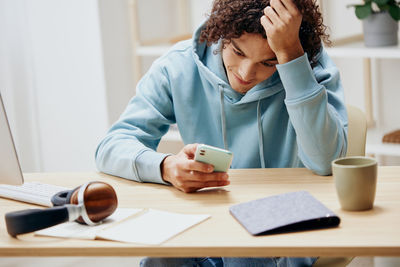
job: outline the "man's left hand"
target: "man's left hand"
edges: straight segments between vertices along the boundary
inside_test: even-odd
[[[261,18],[261,22],[266,32],[268,43],[276,55],[279,63],[282,64],[290,61],[303,55],[304,51],[301,44],[299,36],[299,31],[302,20],[302,15],[292,0],[271,0],[269,5],[264,10],[264,14]]]

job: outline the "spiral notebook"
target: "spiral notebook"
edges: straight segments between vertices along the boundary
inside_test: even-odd
[[[238,204],[230,207],[230,212],[237,220],[250,234],[254,235],[273,234],[300,231],[325,228],[338,226],[340,223],[340,218],[319,201],[306,191],[297,191],[268,197]]]

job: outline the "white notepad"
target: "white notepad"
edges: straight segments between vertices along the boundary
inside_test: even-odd
[[[112,227],[106,229],[98,233],[98,237],[110,240],[155,245],[160,244],[189,228],[205,220],[211,216],[209,215],[199,215],[174,213],[158,210],[150,209],[139,216],[121,222]]]
[[[118,208],[110,217],[101,224],[97,226],[90,226],[84,225],[74,222],[65,223],[49,228],[35,232],[35,234],[40,235],[56,237],[83,239],[103,239],[123,242],[136,243],[151,245],[157,245],[162,243],[191,227],[207,219],[211,215],[185,214],[175,213],[152,209],[124,209]]]
[[[104,220],[101,224],[94,226],[90,226],[82,224],[75,222],[68,222],[64,223],[45,229],[35,232],[36,235],[40,235],[47,236],[67,238],[84,239],[96,239],[97,233],[107,227],[110,227],[114,224],[136,214],[140,213],[144,209],[135,209],[121,208],[117,208],[113,214]]]

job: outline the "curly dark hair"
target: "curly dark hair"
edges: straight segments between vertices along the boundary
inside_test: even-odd
[[[201,32],[199,42],[206,42],[208,46],[223,39],[225,43],[229,43],[231,39],[240,37],[244,32],[261,34],[265,38],[267,38],[265,31],[260,22],[265,7],[270,5],[270,0],[214,0],[211,12],[205,26]],[[319,10],[316,0],[293,0],[299,10],[303,16],[300,28],[299,35],[301,43],[310,61],[314,65],[316,62],[316,57],[322,46],[321,40],[330,45],[329,36],[326,32],[327,27],[323,23],[322,15]]]

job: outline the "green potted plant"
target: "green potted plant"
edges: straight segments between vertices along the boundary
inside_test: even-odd
[[[363,21],[364,41],[366,46],[370,47],[383,46],[392,46],[398,44],[398,22],[400,19],[400,0],[364,0],[362,4],[355,4],[350,6],[355,7],[355,13],[357,17]]]

